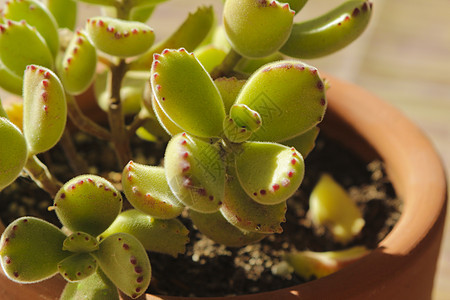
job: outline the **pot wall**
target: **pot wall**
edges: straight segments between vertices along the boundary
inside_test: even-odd
[[[419,129],[395,109],[364,90],[348,83],[326,76],[333,86],[328,93],[329,106],[323,130],[327,134],[351,146],[368,159],[378,155],[385,161],[388,174],[398,194],[405,202],[404,211],[399,221],[391,232],[371,254],[336,273],[315,281],[274,292],[235,297],[236,300],[249,299],[372,299],[430,299],[445,219],[447,192],[445,177],[441,162],[432,145]],[[11,282],[1,273],[0,278],[0,299],[57,299],[63,286],[60,276],[38,284],[20,285]],[[181,299],[176,297],[158,297],[146,294],[146,300],[165,299]],[[32,296],[34,288],[38,288],[45,296]],[[10,289],[10,284],[15,285],[15,290]]]

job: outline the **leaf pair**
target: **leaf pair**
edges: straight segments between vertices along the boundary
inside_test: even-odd
[[[120,194],[111,183],[100,177],[93,175],[84,175],[75,178],[66,183],[56,195],[54,205],[57,215],[61,222],[72,234],[66,236],[61,230],[47,222],[33,217],[23,217],[11,223],[6,229],[2,236],[0,253],[2,266],[9,278],[19,282],[36,282],[50,277],[59,272],[67,280],[76,284],[94,274],[98,271],[103,273],[120,289],[126,294],[134,298],[144,293],[150,281],[151,273],[150,263],[144,247],[134,236],[126,233],[115,233],[105,238],[100,242],[95,238],[110,226],[119,213],[122,207],[122,199]],[[115,286],[110,287],[115,292]]]

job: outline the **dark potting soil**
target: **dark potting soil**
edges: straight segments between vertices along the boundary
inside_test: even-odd
[[[274,290],[306,282],[293,273],[282,276],[275,275],[271,272],[282,260],[284,254],[297,250],[329,251],[338,250],[357,245],[363,245],[372,250],[390,232],[400,215],[402,202],[398,199],[384,171],[382,162],[374,161],[368,164],[335,142],[319,137],[316,148],[305,160],[305,177],[300,189],[288,202],[288,208],[282,234],[271,235],[258,243],[239,248],[229,248],[215,243],[196,230],[188,219],[182,217],[182,221],[190,231],[190,240],[186,253],[175,258],[160,253],[149,253],[152,266],[152,280],[149,289],[150,293],[162,295],[207,297],[246,294]],[[323,228],[314,228],[308,216],[308,196],[322,173],[328,173],[347,190],[363,213],[366,224],[361,233],[354,241],[345,246],[333,241],[329,232]],[[0,193],[0,217],[6,224],[23,215],[36,216],[46,219],[55,224],[59,224],[55,214],[46,209],[52,205],[52,200],[47,193],[39,189],[27,177],[21,177],[12,185]],[[114,151],[104,143],[78,133],[74,138],[77,150],[82,150],[83,159],[91,166],[89,173],[98,173],[120,184],[120,171],[115,165]],[[61,150],[58,145],[49,155],[40,157],[62,183],[75,176],[68,167]],[[162,160],[164,145],[136,142],[133,146],[135,161],[155,165]],[[116,170],[105,174],[100,170]]]

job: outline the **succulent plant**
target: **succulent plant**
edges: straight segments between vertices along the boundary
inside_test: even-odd
[[[286,202],[299,188],[305,173],[304,159],[313,148],[327,107],[326,84],[317,69],[297,59],[321,56],[339,50],[360,35],[370,19],[372,3],[362,0],[350,0],[319,18],[296,24],[293,16],[301,11],[307,0],[224,0],[223,26],[216,25],[213,7],[201,7],[189,15],[175,32],[154,46],[155,34],[147,21],[162,0],[9,0],[0,15],[0,88],[23,97],[23,104],[13,110],[0,108],[0,191],[20,176],[28,176],[55,199],[52,209],[60,221],[60,228],[36,217],[24,216],[9,224],[1,237],[0,254],[2,268],[9,279],[20,282],[34,282],[46,279],[58,273],[69,282],[60,298],[119,299],[117,288],[130,297],[137,298],[145,292],[151,280],[151,266],[146,250],[177,256],[185,252],[189,231],[178,218],[188,215],[198,229],[216,242],[235,248],[256,242],[271,234],[281,233],[287,207]],[[82,167],[85,162],[74,148],[67,118],[79,130],[111,144],[117,159],[117,168],[96,175]],[[60,143],[72,166],[81,168],[63,185],[38,157]],[[130,138],[135,134],[146,140],[166,144],[163,164],[133,161]],[[108,126],[99,125],[82,112],[76,98],[94,84],[98,104],[108,115]],[[80,28],[75,28],[78,2],[101,6],[103,15],[89,18]],[[109,171],[121,172],[121,182],[105,177]],[[354,222],[338,219],[338,226],[355,228]],[[360,214],[353,208],[349,208],[351,214],[361,228]],[[311,198],[322,200],[322,183]],[[338,240],[346,244],[353,236],[339,234]]]

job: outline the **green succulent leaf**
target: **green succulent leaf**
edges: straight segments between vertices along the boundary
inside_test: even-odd
[[[35,27],[36,29],[44,39],[54,58],[59,50],[59,38],[57,29],[58,27],[56,21],[50,11],[40,2],[33,0],[11,0],[6,3],[4,14],[4,18],[16,21],[21,21],[23,20],[31,26]]]
[[[217,243],[225,245],[229,247],[240,247],[257,242],[268,235],[265,234],[241,230],[237,227],[229,223],[224,217],[220,211],[215,213],[205,214],[190,210],[189,215],[194,224],[198,229],[198,230]]]
[[[152,65],[154,54],[159,53],[166,49],[177,49],[183,47],[190,52],[194,51],[208,35],[214,24],[214,11],[212,7],[200,6],[195,13],[189,13],[188,17],[172,35],[165,40],[156,45],[136,60],[130,64],[130,69],[135,70],[148,70]]]
[[[2,235],[0,253],[1,265],[8,278],[16,282],[27,283],[37,282],[51,277],[57,273],[57,263],[72,254],[62,250],[62,244],[66,236],[62,231],[53,225],[45,221],[32,217],[22,217],[9,224]]]
[[[110,55],[121,57],[129,57],[139,55],[147,51],[153,44],[155,37],[153,29],[144,23],[132,21],[128,21],[107,17],[93,17],[95,18],[88,19],[85,28],[88,36],[96,47],[98,49]]]
[[[231,107],[230,112],[230,117],[238,126],[246,128],[253,132],[257,131],[261,126],[261,118],[258,112],[251,109],[245,104],[236,104]]]
[[[295,12],[289,8],[288,4],[281,3],[277,1],[267,0],[229,0],[225,3],[223,15],[223,22],[229,41],[234,49],[240,54],[245,57],[252,58],[258,58],[270,55],[278,51],[288,38],[291,32]]]
[[[94,78],[95,72],[96,71],[97,57],[96,50],[84,33],[79,30],[73,37],[67,48],[63,57],[61,67],[59,71],[59,74],[66,90],[66,91],[72,95],[78,95],[85,91],[91,84]]]
[[[86,233],[77,231],[71,234],[64,240],[63,245],[63,250],[70,251],[76,253],[85,253],[94,251],[98,249],[98,242],[96,238]]]
[[[70,282],[74,282],[82,280],[90,276],[96,272],[97,267],[97,263],[95,258],[88,253],[77,253],[66,258],[59,262],[57,267],[59,272],[63,277],[65,279]]]
[[[142,7],[137,7],[132,10],[130,14],[130,20],[132,21],[136,21],[144,23],[147,22],[152,15],[156,7],[157,6],[146,6]]]
[[[303,180],[304,174],[304,163],[301,154],[294,148],[289,148],[279,144],[255,142],[247,142],[242,145],[242,150],[239,154],[235,156],[236,172],[242,187],[253,200],[261,204],[268,205],[278,204],[285,201],[295,193]]]
[[[122,207],[122,198],[119,192],[110,182],[103,178],[95,175],[82,175],[72,179],[63,185],[57,194],[54,201],[55,210],[58,217],[62,224],[72,231],[81,231],[94,236],[98,235],[108,228],[120,212]]]
[[[73,31],[76,25],[78,8],[75,0],[46,0],[46,5],[48,9],[54,17],[57,23],[59,28],[67,28]]]
[[[229,78],[223,77],[219,77],[214,82],[220,93],[225,107],[225,111],[230,111],[233,104],[234,104],[239,93],[246,82],[246,80],[239,80],[234,77]]]
[[[117,289],[114,284],[106,276],[98,267],[97,272],[88,277],[83,280],[66,284],[66,285],[61,296],[60,295],[60,300],[86,299],[105,300],[119,300],[119,294]]]
[[[340,50],[352,42],[363,33],[369,22],[372,10],[372,5],[370,1],[364,0],[350,0],[342,4],[336,8],[317,18],[300,23],[294,24],[291,34],[289,38],[280,50],[284,54],[292,57],[303,58],[314,58],[324,56]]]
[[[174,136],[178,134],[183,132],[183,129],[182,129],[169,118],[166,114],[161,108],[156,99],[153,95],[152,97],[152,107],[157,119],[161,125],[161,126],[169,135]]]
[[[300,152],[304,159],[308,156],[315,146],[315,142],[320,130],[318,127],[313,127],[313,128],[300,135],[288,140],[286,140],[280,143],[289,147],[293,147],[298,151]]]
[[[151,276],[151,268],[149,259],[145,250],[141,243],[132,235],[124,233],[117,233],[105,238],[100,244],[100,249],[92,254],[97,260],[99,266],[108,278],[123,292],[127,295],[133,298],[137,298],[145,292],[150,282]]]
[[[0,24],[0,59],[7,69],[16,75],[22,77],[27,65],[34,64],[49,68],[53,68],[53,56],[43,37],[33,28],[25,22],[17,22],[9,20],[6,20],[6,24]],[[33,52],[29,50],[33,48]]]
[[[137,209],[153,217],[161,219],[169,219],[174,218],[180,215],[184,208],[184,205],[182,205],[171,191],[166,179],[164,168],[144,165],[130,161],[124,168],[122,176],[122,183],[124,192],[129,202]]]
[[[233,143],[241,143],[248,140],[251,136],[253,132],[252,131],[240,126],[231,118],[227,117],[224,121],[223,124],[223,128],[224,134],[227,139]]]
[[[354,247],[342,250],[322,252],[306,251],[300,251],[287,254],[283,259],[286,261],[293,267],[296,274],[307,280],[314,278],[321,278],[331,274],[356,261],[357,260],[370,253],[370,250],[363,246],[354,246]]]
[[[35,65],[29,65],[26,69],[24,77],[23,101],[23,129],[30,154],[37,154],[48,150],[54,146],[59,140],[64,132],[67,116],[67,110],[65,94],[62,84],[57,76],[50,69]]]
[[[0,117],[7,118],[8,120],[8,116],[6,112],[3,107],[2,102],[0,97]]]
[[[220,149],[214,145],[184,133],[173,137],[166,148],[165,157],[165,161],[166,179],[172,191],[179,201],[188,207],[194,210],[206,213],[211,213],[218,210],[222,202],[224,195],[225,171],[225,167],[220,154]]]
[[[281,233],[282,231],[281,223],[285,222],[286,202],[282,202],[274,205],[263,205],[252,200],[242,188],[236,174],[232,173],[225,187],[225,197],[220,210],[227,221],[242,230],[253,232],[266,234]]]
[[[365,224],[363,217],[361,212],[345,190],[328,174],[323,174],[311,193],[309,203],[310,208],[309,213],[312,221],[315,226],[325,226],[332,234],[335,240],[343,244],[349,243],[355,236],[359,234]]]
[[[213,69],[221,64],[227,53],[223,50],[213,46],[209,45],[210,46],[205,46],[200,48],[194,52],[195,56],[197,57],[199,61],[204,67],[207,72],[210,73],[214,70]]]
[[[0,60],[0,87],[5,90],[9,92],[17,95],[21,95],[22,93],[23,78],[12,72],[4,66],[4,65]]]
[[[185,226],[177,219],[164,220],[154,218],[146,214],[134,209],[132,209],[121,213],[109,228],[98,237],[102,239],[119,232],[131,234],[139,240],[147,251],[162,253],[171,255],[175,257],[186,252],[186,245],[189,241],[189,232]]]
[[[28,154],[26,142],[19,128],[16,126],[5,117],[1,116],[0,119],[0,144],[3,145],[0,149],[0,191],[14,181],[20,174],[27,160]],[[3,111],[0,104],[0,110]]]
[[[258,132],[253,134],[252,140],[277,142],[289,139],[299,135],[312,128],[322,120],[326,109],[326,100],[324,84],[318,73],[317,69],[298,61],[282,61],[265,65],[250,77],[237,98],[236,104],[245,104],[251,109],[257,111],[260,115],[262,119],[262,125]]]
[[[178,126],[191,134],[201,137],[211,137],[220,136],[222,132],[222,124],[225,114],[223,103],[219,92],[209,75],[193,54],[187,52],[184,48],[177,50],[164,50],[161,55],[155,54],[155,59],[152,66],[151,73],[151,81],[153,92],[158,103],[167,116]]]
[[[279,61],[284,59],[283,55],[278,52],[275,53],[270,55],[262,58],[253,59],[245,58],[241,59],[237,64],[234,69],[236,71],[241,72],[247,74],[252,74],[258,70],[258,69],[267,64],[272,62]]]

